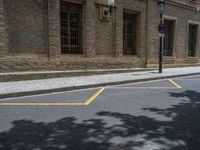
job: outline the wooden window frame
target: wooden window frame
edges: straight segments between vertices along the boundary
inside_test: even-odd
[[[139,16],[137,12],[127,11],[129,10],[124,10],[123,13],[123,55],[126,56],[137,56],[138,54],[138,31],[137,31],[139,28],[138,22],[139,20]],[[127,47],[125,45],[126,41],[125,43],[125,30],[128,28],[124,29],[125,14],[126,15],[130,15],[131,17],[131,14],[134,19],[135,27],[136,27],[133,34],[135,34],[135,36],[133,35],[134,37],[132,38],[136,40],[133,41],[133,46],[132,50],[133,50],[131,53],[126,50]],[[131,47],[128,48],[131,50]]]
[[[188,54],[187,52],[188,57],[196,57],[197,45],[197,39],[198,25],[193,24],[189,24],[189,28],[188,39]],[[190,32],[196,32],[194,36],[193,34],[193,37],[192,37],[191,36],[192,33]],[[191,45],[195,44],[194,45],[194,46]],[[191,38],[192,38],[192,41],[191,40]],[[193,42],[191,43],[189,42]],[[194,31],[191,31],[192,30]],[[193,47],[190,47],[191,46]]]
[[[169,23],[169,27],[170,31],[168,32],[170,32],[168,36],[168,40],[166,39],[167,37],[167,33],[164,38],[163,53],[164,56],[171,57],[173,56],[173,52],[174,38],[175,26],[175,22],[173,20],[169,20],[165,19],[164,23],[165,22],[166,25],[166,21],[168,25]],[[165,45],[165,43],[166,45],[165,40],[169,41],[167,43],[167,47],[169,48],[165,49]]]
[[[174,23],[174,30],[173,34],[172,49],[172,56],[165,56],[163,55],[164,60],[175,60],[176,56],[176,43],[175,42],[177,38],[177,31],[176,33],[177,29],[177,24],[178,18],[173,16],[164,15],[163,18],[163,20],[167,20],[175,22]]]
[[[83,30],[82,19],[83,16],[82,12],[83,8],[81,4],[73,3],[69,2],[61,1],[60,6],[61,4],[60,13],[60,14],[65,13],[67,14],[67,33],[70,35],[67,35],[66,39],[67,39],[66,43],[70,50],[71,49],[76,49],[72,43],[72,38],[71,33],[72,35],[71,24],[71,15],[76,15],[80,18],[78,18],[79,22],[78,27],[78,43],[77,45],[79,50],[73,50],[65,51],[64,53],[63,46],[62,31],[64,27],[62,27],[62,15],[60,15],[61,29],[61,54],[77,54],[75,55],[81,54],[82,56],[83,52],[82,35]]]
[[[200,32],[199,30],[200,24],[200,22],[196,21],[188,20],[187,29],[186,47],[187,47],[186,50],[187,48],[186,53],[186,58],[189,59],[197,59],[199,54],[198,48],[199,50],[200,47],[199,41],[200,37],[200,34],[199,36]],[[193,57],[188,55],[189,51],[189,44],[188,46],[189,42],[188,39],[189,41],[189,29],[190,25],[196,25],[197,27],[196,43],[195,48],[195,56]]]

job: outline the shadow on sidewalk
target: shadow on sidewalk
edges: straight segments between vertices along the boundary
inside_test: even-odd
[[[181,93],[169,93],[171,97],[183,98],[182,102],[167,109],[147,108],[142,108],[146,111],[149,111],[164,115],[172,118],[172,121],[160,121],[144,116],[135,116],[128,114],[124,114],[116,112],[99,112],[95,115],[103,119],[97,119],[85,120],[78,123],[76,117],[66,117],[55,122],[47,123],[41,122],[37,123],[30,120],[18,120],[13,122],[13,128],[8,131],[0,133],[0,149],[5,150],[150,150],[148,149],[157,150],[200,150],[200,93],[193,91],[186,91]],[[103,118],[108,117],[111,119],[117,119],[120,121],[112,125],[108,125]]]

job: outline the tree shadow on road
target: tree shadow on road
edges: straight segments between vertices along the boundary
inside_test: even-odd
[[[176,139],[183,141],[185,146],[181,149],[192,150],[199,150],[200,148],[200,93],[192,90],[186,90],[186,91],[179,93],[169,93],[171,97],[180,98],[181,98],[181,102],[176,105],[171,105],[173,106],[167,109],[149,108],[144,108],[144,110],[148,110],[164,116],[172,118],[172,122],[171,120],[165,127],[165,131],[163,135],[166,138],[171,140]],[[176,148],[173,149],[176,150]]]
[[[146,111],[149,111],[172,118],[172,121],[159,121],[144,115],[137,116],[115,112],[98,112],[96,115],[101,119],[94,119],[79,121],[74,117],[67,117],[51,123],[39,122],[34,122],[30,120],[18,120],[13,122],[13,127],[8,131],[0,132],[0,149],[5,150],[79,150],[200,150],[200,93],[193,91],[186,91],[181,93],[170,93],[170,97],[183,98],[182,102],[167,109],[149,108],[142,108]],[[107,116],[110,120],[116,119],[119,121],[110,125],[103,119]]]

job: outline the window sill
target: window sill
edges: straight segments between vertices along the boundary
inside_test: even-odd
[[[163,56],[163,63],[166,64],[174,64],[175,62],[175,57],[173,56]]]
[[[137,58],[135,57],[139,58],[139,56],[137,55],[123,55],[123,57],[128,58],[134,57]]]
[[[173,56],[163,56],[163,59],[166,60],[175,60],[175,57]]]
[[[191,62],[197,62],[198,61],[198,57],[196,56],[194,57],[188,57],[187,56],[186,61]]]

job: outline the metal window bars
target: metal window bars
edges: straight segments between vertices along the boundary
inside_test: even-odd
[[[63,3],[65,2],[61,3],[61,49],[62,47],[61,53],[64,54],[82,54],[81,41],[81,14],[79,8],[81,6],[77,6],[77,9],[75,4]]]
[[[196,53],[196,49],[197,35],[197,29],[198,31],[197,27],[198,29],[197,25],[191,25],[190,23],[189,27],[189,31],[188,44],[188,56],[191,57],[195,57]]]
[[[164,42],[163,55],[166,56],[172,56],[173,54],[173,47],[174,31],[174,26],[175,22],[171,20],[165,20],[164,23],[166,27],[165,37],[164,38]]]
[[[124,19],[123,23],[124,25],[123,29],[124,29],[123,33],[124,37],[123,36],[124,40],[124,55],[136,55],[137,51],[136,53],[136,46],[137,30],[137,15],[135,14],[124,13]]]

